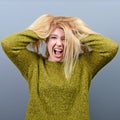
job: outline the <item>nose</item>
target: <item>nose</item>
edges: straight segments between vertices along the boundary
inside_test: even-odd
[[[62,46],[62,42],[59,38],[56,42],[57,47],[58,46]]]

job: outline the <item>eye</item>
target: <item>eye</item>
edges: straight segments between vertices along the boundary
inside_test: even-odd
[[[50,36],[51,41],[52,40],[56,40],[58,38],[55,36]]]
[[[53,36],[51,36],[50,39],[57,39],[57,37]]]
[[[63,38],[60,40],[65,41],[65,38]]]

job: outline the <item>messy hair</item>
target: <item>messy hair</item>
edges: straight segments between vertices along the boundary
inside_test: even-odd
[[[51,33],[54,29],[59,28],[63,29],[63,30],[65,34],[65,41],[66,43],[64,49],[63,56],[64,70],[66,78],[69,79],[71,76],[72,71],[74,68],[76,62],[80,54],[85,52],[86,50],[89,51],[91,51],[90,50],[89,46],[83,46],[82,42],[81,44],[81,39],[85,38],[86,37],[90,34],[95,34],[95,32],[88,27],[82,20],[76,17],[71,17],[59,16],[55,16],[48,14],[44,14],[46,15],[43,15],[34,22],[28,29],[30,29],[34,31],[41,39],[47,39]],[[47,56],[48,58],[48,53]],[[42,43],[41,41],[40,43]]]

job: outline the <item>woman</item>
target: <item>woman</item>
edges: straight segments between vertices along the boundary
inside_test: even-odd
[[[89,115],[88,94],[91,81],[98,71],[108,63],[116,54],[118,50],[118,44],[112,40],[101,35],[95,32],[88,27],[81,19],[74,17],[53,16],[48,14],[46,14],[37,19],[32,25],[25,30],[21,32],[11,35],[7,37],[2,40],[2,46],[5,52],[11,60],[15,64],[22,74],[27,81],[29,86],[30,97],[26,115],[26,120],[88,120],[90,119]],[[43,53],[38,54],[39,47],[41,47],[44,41],[46,45],[46,50],[45,54]],[[34,52],[29,50],[30,45],[34,48]]]

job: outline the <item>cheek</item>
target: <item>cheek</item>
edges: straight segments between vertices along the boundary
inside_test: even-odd
[[[66,47],[66,43],[65,42],[62,44],[63,46],[64,49]]]
[[[49,49],[53,49],[51,48],[55,45],[54,41],[48,41],[47,45]]]

